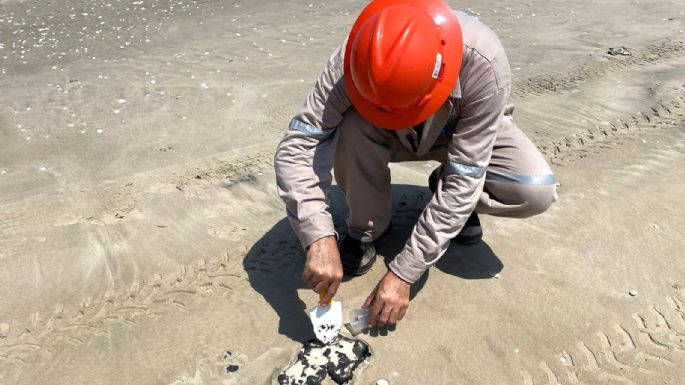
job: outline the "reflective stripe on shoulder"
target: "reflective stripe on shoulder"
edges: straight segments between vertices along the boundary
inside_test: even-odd
[[[482,167],[470,166],[454,162],[449,162],[447,165],[447,170],[446,170],[448,174],[453,174],[472,177],[476,178],[480,178],[485,174],[487,167]]]
[[[308,136],[316,139],[323,140],[330,136],[334,132],[332,131],[326,132],[312,125],[305,123],[300,120],[296,119],[292,119],[289,125],[290,128],[301,132]]]
[[[552,185],[556,183],[556,180],[553,174],[541,175],[511,175],[499,174],[491,171],[487,171],[486,180],[529,185]]]

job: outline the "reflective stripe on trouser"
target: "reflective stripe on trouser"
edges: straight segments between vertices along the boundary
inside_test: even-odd
[[[447,139],[436,142],[436,149],[419,158],[403,147],[393,132],[375,127],[363,119],[353,108],[346,112],[341,125],[337,128],[338,142],[334,169],[336,181],[345,194],[349,212],[347,223],[349,234],[354,238],[369,242],[375,239],[390,225],[392,210],[389,162],[435,160],[444,164],[447,159]],[[555,182],[551,169],[538,149],[512,121],[510,116],[504,116],[494,147],[491,161],[486,170],[469,168],[462,165],[444,165],[453,171],[475,175],[486,171],[484,188],[476,207],[476,212],[490,215],[521,218],[543,213],[557,198]]]

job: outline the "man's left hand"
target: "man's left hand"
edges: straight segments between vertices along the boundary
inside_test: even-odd
[[[389,270],[366,299],[363,308],[367,308],[372,307],[371,314],[369,320],[369,326],[377,326],[382,327],[386,325],[390,325],[395,324],[404,317],[409,304],[410,284],[406,282]]]

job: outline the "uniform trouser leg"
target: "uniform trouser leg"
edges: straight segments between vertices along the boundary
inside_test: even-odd
[[[392,210],[389,162],[425,160],[434,160],[445,163],[448,150],[444,147],[418,157],[404,149],[391,131],[380,129],[365,121],[354,109],[349,109],[338,129],[338,143],[334,168],[336,181],[344,192],[350,212],[347,222],[349,234],[354,238],[367,242],[375,239],[390,225]],[[523,218],[543,213],[557,198],[555,181],[551,169],[538,149],[513,122],[510,116],[504,116],[493,149],[492,157],[486,173],[484,188],[475,209],[477,213],[506,217]]]
[[[478,213],[507,217],[519,218],[528,217],[542,213],[557,199],[556,184],[552,171],[545,159],[536,147],[514,123],[510,116],[505,116],[502,121],[494,147],[492,157],[487,170],[484,190],[475,209]]]
[[[366,242],[374,241],[390,224],[392,212],[391,189],[391,177],[388,165],[397,138],[389,131],[378,128],[369,123],[360,116],[356,110],[350,109],[345,114],[342,122],[337,129],[338,142],[334,167],[335,178],[338,185],[344,192],[349,210],[349,215],[347,220],[348,234],[354,238]]]

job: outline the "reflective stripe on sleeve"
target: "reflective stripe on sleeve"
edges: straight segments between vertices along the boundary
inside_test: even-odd
[[[477,178],[481,178],[485,173],[487,169],[486,167],[482,167],[470,166],[454,162],[449,162],[447,166],[447,174],[453,174],[467,176]]]
[[[289,125],[290,128],[301,132],[308,136],[316,139],[323,140],[330,136],[334,132],[332,131],[326,132],[312,125],[303,122],[297,119],[292,119]]]

